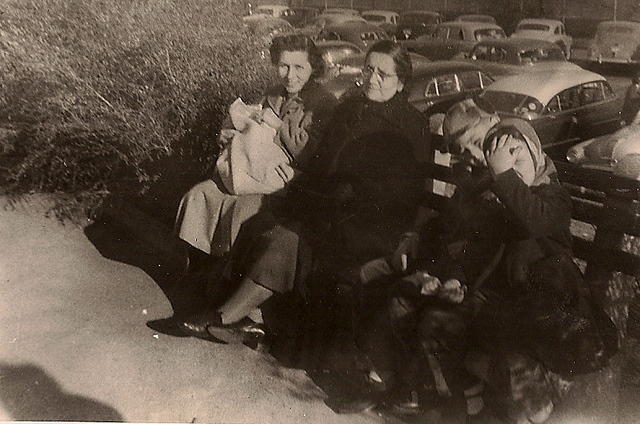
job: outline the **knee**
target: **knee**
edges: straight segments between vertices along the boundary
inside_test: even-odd
[[[428,345],[438,346],[438,350],[444,348],[451,350],[456,350],[463,349],[467,345],[468,335],[468,326],[462,316],[453,310],[431,309],[422,311],[418,324],[417,332],[420,340]]]

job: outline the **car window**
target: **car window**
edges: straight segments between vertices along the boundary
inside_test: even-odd
[[[323,41],[337,41],[341,39],[339,34],[336,33],[331,31],[322,31],[318,36],[318,40]]]
[[[360,36],[361,40],[366,42],[370,41],[374,41],[378,40],[382,38],[379,33],[375,32],[365,32],[360,34]]]
[[[474,31],[474,36],[476,41],[481,41],[487,39],[501,39],[506,38],[506,35],[502,29],[492,28],[485,28],[487,29],[482,29]]]
[[[608,82],[604,81],[602,82],[604,93],[605,99],[609,99],[615,97],[616,95],[614,91]]]
[[[455,74],[445,74],[435,78],[437,85],[439,95],[444,95],[459,92],[460,88]]]
[[[563,91],[558,95],[560,103],[560,109],[564,111],[575,109],[580,107],[580,96],[579,87],[573,87]]]
[[[507,61],[507,53],[506,49],[498,47],[491,47],[488,52],[488,56],[486,60],[497,63],[506,63]]]
[[[438,96],[437,87],[435,79],[432,79],[428,84],[425,90],[425,97],[429,98],[430,97],[436,97]]]
[[[476,99],[481,104],[486,105],[487,109],[514,115],[535,114],[542,113],[543,107],[537,99],[522,94],[502,91],[490,91],[485,91],[485,92]]]
[[[482,88],[482,82],[480,72],[476,71],[468,71],[466,72],[462,72],[458,73],[458,78],[461,88],[460,86],[461,91],[471,90],[475,89]]]
[[[547,113],[556,113],[561,111],[559,96],[554,96],[548,104],[545,110],[546,110]]]
[[[543,31],[550,31],[550,27],[546,25],[542,24],[529,23],[525,23],[518,26],[516,31],[526,30]]]
[[[480,72],[480,75],[482,88],[484,88],[488,86],[494,82],[494,79],[490,76],[489,75],[482,72]]]
[[[455,31],[457,30],[451,30],[449,33],[449,39],[458,40],[462,40],[464,39],[464,35],[462,30]]]
[[[562,61],[566,60],[566,59],[562,50],[554,46],[555,47],[544,47],[521,50],[518,53],[520,63],[532,63],[548,61]]]
[[[563,24],[562,23],[559,27],[560,30],[560,34],[564,35],[566,33],[565,28]]]
[[[364,19],[365,19],[370,22],[385,22],[385,17],[380,15],[363,15]]]
[[[580,90],[580,105],[583,106],[603,101],[605,98],[605,94],[603,84],[599,82],[589,82],[581,85]]]
[[[560,27],[556,27],[554,31],[554,34],[558,35],[562,33],[561,32]]]
[[[437,28],[435,33],[435,37],[440,39],[444,39],[448,38],[449,30],[449,28],[444,27],[441,27]]]

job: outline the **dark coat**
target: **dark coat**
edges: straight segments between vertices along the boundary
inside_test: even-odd
[[[385,103],[371,101],[361,94],[354,95],[346,99],[337,108],[325,141],[318,152],[311,171],[314,176],[313,189],[327,197],[309,205],[309,214],[331,223],[333,234],[330,243],[338,243],[330,248],[343,259],[347,258],[351,261],[359,261],[389,254],[396,245],[401,233],[411,229],[417,207],[425,188],[424,178],[420,176],[420,159],[430,158],[431,150],[425,117],[409,104],[405,95],[400,93]]]

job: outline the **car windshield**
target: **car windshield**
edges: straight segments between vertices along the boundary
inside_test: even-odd
[[[549,31],[550,29],[549,25],[539,24],[530,23],[526,23],[518,26],[517,31],[525,30],[544,31]]]
[[[330,64],[334,64],[338,63],[347,57],[355,54],[360,53],[357,49],[349,46],[342,46],[336,47],[329,48],[324,51],[322,55],[326,62]]]
[[[410,14],[408,15],[402,15],[399,19],[402,24],[434,24],[438,23],[438,19],[436,15],[418,14]]]
[[[537,48],[525,49],[518,52],[519,59],[521,64],[541,62],[552,61],[564,61],[565,57],[563,53],[560,49],[540,47],[541,48]]]
[[[543,105],[536,99],[529,96],[517,93],[498,91],[492,91],[488,90],[478,97],[478,104],[484,109],[501,113],[520,116],[536,114],[537,115],[541,114],[543,110]]]
[[[458,20],[460,21],[477,22],[481,22],[494,23],[495,21],[492,17],[483,15],[465,15],[458,17],[457,21]]]
[[[477,41],[481,41],[487,39],[499,39],[506,38],[506,35],[502,29],[494,28],[489,28],[485,29],[481,29],[474,32],[474,36]]]
[[[385,17],[380,15],[363,15],[364,19],[370,22],[383,22],[385,21]]]
[[[275,14],[274,10],[269,8],[259,8],[253,12],[255,13],[253,14],[262,14],[267,15],[274,16]]]

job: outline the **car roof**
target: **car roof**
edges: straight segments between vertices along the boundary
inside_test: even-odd
[[[413,78],[419,78],[426,75],[449,72],[470,71],[481,71],[481,68],[475,64],[463,61],[443,60],[438,60],[423,64],[420,68],[415,70],[413,74]]]
[[[321,41],[314,42],[316,46],[321,49],[323,48],[340,47],[351,47],[355,49],[356,50],[361,51],[361,48],[351,42],[342,40],[321,40]]]
[[[488,45],[500,47],[513,51],[523,49],[538,48],[542,47],[551,48],[559,48],[557,45],[549,41],[535,39],[521,38],[504,38],[502,39],[487,39],[476,43],[474,47],[480,45]]]
[[[263,4],[265,5],[260,5],[256,6],[256,9],[268,9],[281,10],[285,10],[290,9],[288,6],[271,4]]]
[[[493,16],[486,14],[462,14],[458,16],[457,15],[456,20],[461,19],[481,18],[487,19],[491,19],[495,22],[495,18]]]
[[[398,13],[393,11],[385,10],[367,10],[361,12],[361,15],[373,15],[388,16],[386,17],[393,16],[398,16]]]
[[[338,33],[344,33],[364,31],[375,32],[385,32],[378,26],[370,23],[366,21],[348,21],[343,23],[335,24],[330,24],[326,25],[324,29],[328,31],[332,31]]]
[[[346,8],[336,7],[332,7],[334,8],[325,8],[324,13],[332,14],[333,13],[354,14],[359,15],[359,13],[356,9]]]
[[[528,73],[505,77],[497,80],[488,87],[486,91],[499,91],[516,93],[532,97],[538,100],[543,104],[547,104],[555,95],[564,90],[574,86],[594,81],[607,81],[603,76],[593,72],[578,68],[570,70],[542,71]]]
[[[411,10],[401,13],[400,16],[419,15],[442,16],[441,15],[441,14],[437,12],[433,11],[421,10]]]
[[[357,22],[366,23],[367,21],[359,15],[338,14],[338,13],[334,14],[328,13],[330,14],[321,14],[317,16],[313,19],[314,21],[324,19],[330,23],[330,25],[335,25],[339,23]]]
[[[543,24],[551,26],[562,24],[562,22],[558,20],[549,19],[533,18],[527,18],[519,21],[518,26],[526,23]]]
[[[603,21],[598,24],[598,27],[603,26],[616,26],[625,27],[636,28],[640,27],[640,22],[632,21],[614,21],[608,20],[610,21]]]
[[[489,23],[483,22],[461,21],[448,21],[442,23],[437,26],[440,27],[448,27],[463,28],[467,28],[471,30],[484,29],[503,29],[496,24]]]

